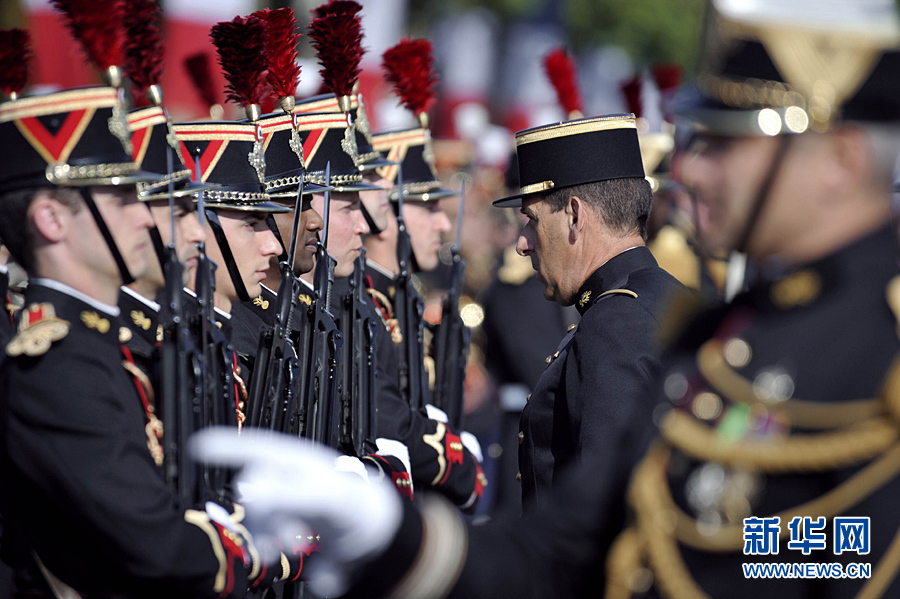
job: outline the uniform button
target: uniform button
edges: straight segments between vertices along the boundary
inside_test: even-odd
[[[517,473],[516,476],[516,481],[520,483],[522,482],[522,477],[521,473]]]
[[[523,444],[524,440],[524,432],[519,431],[518,436],[517,436],[519,445],[520,444]]]
[[[547,357],[545,360],[545,364],[548,365],[550,364],[552,360],[552,356],[547,356]]]
[[[567,332],[571,332],[573,330],[577,327],[577,324],[572,324],[567,328]]]
[[[529,393],[526,397],[526,402],[529,401],[530,401],[531,395],[531,393]]]

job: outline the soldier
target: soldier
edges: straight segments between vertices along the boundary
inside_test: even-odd
[[[238,595],[262,572],[258,553],[236,523],[222,510],[198,511],[180,507],[159,474],[161,430],[153,412],[152,393],[120,344],[127,333],[115,304],[121,284],[145,274],[150,257],[151,213],[137,201],[135,183],[160,178],[141,171],[125,150],[128,133],[123,113],[114,87],[92,87],[11,101],[0,105],[3,171],[0,230],[12,253],[31,275],[20,329],[8,346],[0,378],[3,442],[0,454],[5,557],[16,567],[18,591],[46,596],[70,585],[83,592],[139,595],[147,592],[178,596]],[[80,119],[82,126],[55,132],[66,137],[64,145],[48,145],[52,125]]]
[[[517,133],[518,164],[522,193],[493,202],[498,206],[519,206],[528,219],[519,238],[517,251],[529,257],[544,286],[544,296],[563,305],[575,304],[582,318],[545,362],[547,366],[522,413],[520,434],[520,467],[524,506],[544,500],[562,467],[586,454],[607,455],[607,466],[598,473],[600,479],[626,481],[629,455],[635,460],[643,450],[637,439],[626,436],[631,422],[643,419],[651,407],[648,397],[659,368],[658,323],[666,299],[681,286],[659,267],[644,245],[645,225],[653,195],[644,177],[633,115],[576,120]],[[609,148],[602,159],[587,158]]]
[[[9,281],[9,269],[7,264],[9,257],[9,252],[0,242],[0,295],[0,299],[3,303],[2,309],[0,309],[0,344],[4,344],[12,334],[14,322],[10,297],[8,293]]]
[[[195,279],[198,253],[197,244],[206,243],[206,235],[197,218],[196,208],[191,195],[210,187],[190,181],[191,171],[184,167],[178,147],[172,148],[168,136],[170,123],[161,105],[133,110],[128,115],[130,131],[141,143],[133,145],[133,158],[144,170],[158,174],[162,179],[149,185],[139,185],[139,200],[145,203],[153,216],[154,224],[150,234],[157,259],[150,260],[146,274],[121,290],[118,303],[126,324],[132,332],[132,339],[126,343],[135,358],[147,366],[154,362],[153,351],[162,336],[159,319],[160,306],[158,302],[166,286],[163,268],[167,258],[166,247],[172,242],[177,253],[178,261],[184,265],[182,286]],[[171,181],[173,187],[174,213],[170,211],[168,188]],[[168,173],[167,152],[172,152],[172,173]],[[170,226],[174,217],[175,230]]]

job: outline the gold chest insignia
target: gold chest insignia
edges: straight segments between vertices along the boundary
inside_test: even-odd
[[[584,308],[590,300],[592,292],[589,290],[583,293],[580,298],[578,304],[580,308]]]
[[[807,304],[817,298],[821,290],[821,278],[817,272],[810,270],[800,270],[773,284],[771,291],[771,299],[776,306],[782,309],[786,309]]]
[[[145,316],[145,315],[142,311],[132,310],[130,315],[135,325],[141,328],[146,331],[151,327],[152,323],[151,319]]]
[[[101,317],[94,311],[83,311],[80,315],[81,320],[87,328],[94,329],[103,334],[107,333],[110,327],[110,323],[108,319]]]
[[[269,306],[269,301],[262,298],[262,296],[258,296],[252,300],[253,304],[260,307],[264,310],[267,310]]]
[[[23,355],[34,357],[42,355],[48,350],[53,342],[60,340],[66,336],[70,327],[70,323],[56,317],[52,304],[45,303],[31,305],[23,310],[21,323],[17,334],[9,343],[6,348],[6,354],[13,357]]]

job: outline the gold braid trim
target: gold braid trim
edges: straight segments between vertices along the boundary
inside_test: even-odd
[[[624,530],[614,541],[609,550],[606,565],[606,571],[607,575],[604,599],[627,599],[631,597],[633,591],[641,591],[646,590],[648,584],[652,584],[652,575],[645,567],[645,549],[642,544],[642,539],[638,531],[633,526]]]
[[[782,524],[780,538],[786,538],[788,534],[787,524],[796,516],[825,517],[829,519],[848,510],[873,493],[900,473],[900,442],[864,468],[836,487],[813,500],[775,514],[781,518]],[[741,551],[743,547],[743,527],[739,525],[723,526],[712,534],[700,534],[697,522],[677,506],[672,497],[668,486],[663,479],[648,479],[646,489],[654,494],[662,508],[675,516],[674,536],[683,544],[696,549],[709,552],[728,552]]]
[[[653,493],[655,480],[665,480],[665,467],[671,451],[658,443],[650,449],[647,456],[634,473],[629,494],[629,499],[635,511],[639,533],[644,540],[644,545],[649,562],[654,574],[657,588],[663,596],[669,599],[709,599],[708,595],[697,585],[683,561],[680,552],[672,534],[675,527],[674,515],[667,510],[657,495]]]
[[[784,414],[798,427],[810,429],[820,429],[841,428],[868,420],[885,412],[881,399],[864,399],[830,404],[794,399],[778,402],[761,399],[754,391],[753,383],[733,370],[726,362],[724,356],[724,342],[714,339],[703,344],[697,354],[697,363],[699,371],[720,393],[723,397],[732,401],[751,405],[760,404]],[[897,382],[900,383],[900,376],[896,376]]]
[[[741,444],[728,444],[717,438],[714,431],[685,414],[673,409],[665,418],[662,428],[662,435],[668,442],[696,460],[715,462],[730,467],[749,467],[768,473],[805,472],[818,471],[854,465],[876,457],[897,441],[900,434],[895,424],[884,418],[875,418],[846,429],[825,433],[804,435],[795,434],[780,442],[745,442]]]
[[[607,595],[607,599],[616,599],[629,596],[630,588],[626,580],[638,572],[642,557],[648,558],[654,574],[657,587],[663,596],[669,599],[709,599],[697,585],[683,561],[674,535],[679,535],[679,540],[691,546],[681,535],[683,525],[667,493],[665,468],[671,454],[669,449],[657,443],[635,471],[629,492],[629,501],[636,513],[638,542],[631,541],[628,536],[634,534],[634,529],[627,529],[613,545],[608,562],[609,579],[608,590],[616,593]],[[829,517],[842,512],[864,498],[894,476],[900,468],[900,443],[874,463],[821,498],[780,514],[784,523],[803,512]],[[900,530],[875,568],[872,578],[865,583],[856,599],[879,599],[900,570]],[[694,547],[715,551],[740,551],[744,543],[740,537],[728,548]],[[632,553],[636,546],[643,551],[636,559]],[[787,533],[784,525],[781,536]],[[854,489],[864,485],[867,489]]]

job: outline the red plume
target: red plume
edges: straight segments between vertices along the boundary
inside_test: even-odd
[[[265,62],[268,67],[267,81],[274,95],[278,98],[293,97],[296,91],[300,73],[300,67],[297,63],[298,52],[297,47],[301,35],[296,29],[296,23],[293,10],[289,8],[280,8],[275,10],[265,9],[252,13],[263,21],[266,27],[265,54]]]
[[[361,5],[352,0],[331,0],[311,10],[316,18],[324,17],[329,15],[344,14],[358,14],[362,9]]]
[[[361,20],[357,13],[362,9],[358,3],[348,0],[338,0],[319,7],[313,11],[317,16],[309,24],[309,35],[316,50],[319,62],[322,67],[320,71],[324,85],[338,97],[351,95],[360,72],[359,66],[363,52]]]
[[[0,89],[8,96],[13,93],[19,94],[24,88],[29,78],[30,64],[32,58],[31,41],[29,33],[22,29],[0,30]]]
[[[577,72],[573,59],[564,48],[560,47],[552,51],[546,55],[543,62],[545,71],[557,94],[558,102],[567,115],[584,112],[577,80]]]
[[[661,93],[665,95],[679,86],[681,81],[682,71],[681,67],[676,64],[657,64],[652,69],[655,82]]]
[[[209,107],[220,103],[219,99],[214,83],[210,63],[210,56],[205,52],[200,52],[185,58],[184,65],[190,78],[206,106]]]
[[[124,0],[50,0],[56,9],[65,14],[68,26],[76,39],[80,42],[90,60],[98,69],[105,70],[112,66],[119,66],[123,59],[124,32],[122,25],[124,14]]]
[[[226,98],[244,107],[254,104],[261,105],[268,92],[266,80],[267,71],[264,59],[264,50],[266,33],[264,24],[258,17],[251,15],[247,17],[235,17],[233,21],[219,23],[212,27],[210,35],[219,55],[219,62],[227,79]]]
[[[640,74],[636,74],[633,79],[621,85],[621,89],[626,101],[628,111],[634,113],[636,118],[641,118],[643,106],[641,93],[642,89],[642,82]]]
[[[144,93],[150,86],[158,84],[162,76],[164,51],[162,36],[157,24],[161,14],[160,6],[153,0],[129,0],[126,6],[124,23],[126,31],[124,69],[132,83],[132,90],[136,105],[146,104],[147,100]]]
[[[387,73],[387,80],[392,83],[404,106],[417,116],[426,112],[435,102],[435,89],[437,82],[433,66],[432,45],[430,41],[423,39],[404,39],[384,53],[382,66]]]

